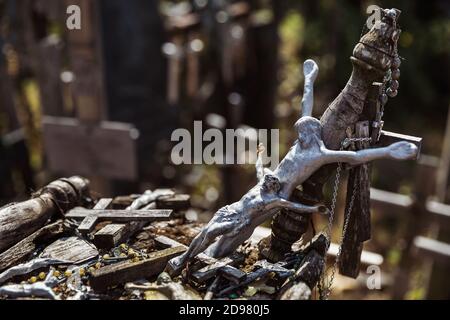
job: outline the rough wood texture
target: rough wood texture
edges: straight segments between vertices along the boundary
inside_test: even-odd
[[[149,221],[149,222],[169,219],[173,211],[171,210],[106,210],[88,209],[80,208],[76,208],[71,210],[66,214],[66,218],[84,218],[87,216],[95,216],[100,219],[105,220],[109,220],[118,222],[139,221]]]
[[[349,212],[353,192],[355,192],[353,203],[349,216],[346,217],[349,221],[344,239],[343,239],[341,255],[339,261],[339,270],[340,274],[355,278],[358,276],[359,272],[363,242],[369,240],[371,236],[370,205],[370,164],[363,164],[350,170],[349,175],[345,211],[345,213]],[[361,121],[356,124],[356,137],[365,138],[369,137],[369,121]],[[368,142],[356,143],[356,149],[360,150],[368,147]]]
[[[127,224],[111,224],[107,225],[95,233],[93,242],[98,248],[105,249],[109,249],[114,247],[125,241],[135,233],[142,229],[142,222],[132,222]]]
[[[323,256],[319,254],[316,250],[310,250],[302,261],[302,263],[300,267],[291,278],[287,280],[280,290],[279,297],[283,297],[283,295],[286,299],[289,295],[284,294],[295,285],[299,283],[304,283],[311,291],[319,280],[325,263]],[[306,296],[306,294],[301,294],[297,296]],[[309,295],[307,298],[309,299]]]
[[[86,234],[93,230],[97,222],[98,218],[95,216],[86,216],[83,220],[78,227],[78,231],[83,234]],[[96,204],[93,209],[99,210],[108,208],[112,201],[112,198],[101,198]]]
[[[105,291],[108,287],[136,280],[138,279],[151,277],[161,273],[170,259],[181,254],[186,251],[186,247],[178,246],[179,247],[170,248],[155,252],[150,254],[149,258],[143,261],[135,262],[126,261],[106,266],[94,271],[90,280],[90,284],[93,289],[97,291]]]
[[[88,180],[75,176],[67,179],[61,179],[54,181],[37,192],[32,199],[5,207],[0,210],[0,252],[30,235],[44,225],[52,215],[59,212],[63,212],[77,205],[80,205],[87,192]]]
[[[58,220],[58,221],[49,225],[45,226],[19,242],[7,250],[0,254],[0,272],[12,266],[20,263],[26,260],[29,255],[37,249],[37,247],[41,245],[51,241],[63,235],[66,231],[63,224],[63,220]]]
[[[69,261],[75,264],[83,262],[96,257],[99,253],[97,249],[91,244],[85,240],[75,236],[63,238],[57,240],[45,248],[41,254],[39,258],[48,258],[65,261]]]

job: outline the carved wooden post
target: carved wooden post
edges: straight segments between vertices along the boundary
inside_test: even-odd
[[[33,233],[45,224],[50,217],[58,212],[63,213],[69,209],[81,204],[88,194],[89,181],[78,176],[74,176],[66,179],[64,178],[54,181],[37,192],[30,200],[6,206],[0,209],[0,252]]]

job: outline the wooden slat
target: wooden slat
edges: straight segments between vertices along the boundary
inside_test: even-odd
[[[98,217],[94,216],[88,216],[84,218],[78,227],[78,231],[82,234],[86,234],[92,231],[94,228],[98,220]]]
[[[378,265],[378,266],[382,264],[384,260],[383,258],[384,257],[379,254],[363,250],[361,254],[361,264],[368,266],[369,265]],[[331,243],[329,249],[327,253],[328,256],[335,258],[339,249],[339,245],[335,243]]]
[[[441,263],[450,265],[450,244],[445,243],[432,239],[421,236],[417,236],[414,240],[414,245],[417,249],[419,254],[422,254],[431,258],[436,261]]]
[[[97,223],[98,219],[96,216],[92,215],[85,217],[78,227],[78,231],[82,234],[86,234],[92,231]],[[95,209],[99,210],[108,208],[112,201],[112,198],[101,198],[96,204],[93,209]]]
[[[142,228],[142,222],[131,222],[126,224],[109,224],[104,227],[95,233],[93,242],[98,248],[105,249],[109,249],[114,247],[124,242],[133,234]]]
[[[100,210],[103,209],[107,209],[112,202],[113,199],[111,198],[101,198],[96,204],[93,208],[94,209]]]
[[[371,207],[379,211],[384,214],[406,214],[410,208],[413,203],[412,197],[408,196],[399,194],[381,190],[373,188],[371,188],[370,193]]]
[[[435,201],[428,201],[426,205],[426,209],[431,213],[432,213],[437,220],[441,227],[445,229],[450,227],[450,205],[445,204]]]
[[[93,289],[97,291],[103,291],[112,286],[144,278],[148,278],[156,275],[162,272],[170,259],[179,255],[186,251],[186,247],[178,246],[179,247],[170,248],[151,253],[148,259],[136,262],[125,261],[106,266],[94,271],[90,279],[90,284]]]
[[[89,215],[90,216],[94,215],[100,219],[106,220],[110,220],[119,222],[138,221],[153,221],[169,219],[173,211],[168,209],[156,210],[102,210],[92,209],[76,208],[71,210],[66,214],[66,218],[84,218]]]

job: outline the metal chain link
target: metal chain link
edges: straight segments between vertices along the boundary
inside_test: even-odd
[[[328,270],[326,267],[326,255],[325,260],[324,269],[322,273],[322,276],[319,282],[319,293],[320,299],[327,300],[332,290],[332,286],[342,250],[342,244],[345,237],[349,222],[349,218],[353,207],[354,201],[357,191],[357,181],[355,178],[351,197],[347,211],[344,216],[344,220],[343,231],[340,240],[338,252],[335,259],[327,285],[325,282],[325,278],[327,278]],[[325,233],[328,237],[328,247],[330,246],[331,240],[331,231],[335,215],[340,178],[342,167],[342,163],[338,162],[334,184],[331,206],[328,222]],[[352,143],[357,142],[370,142],[371,138],[362,137],[360,138],[345,138],[341,144],[340,151],[347,147]]]

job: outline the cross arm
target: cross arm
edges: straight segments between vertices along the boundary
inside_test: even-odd
[[[384,130],[382,130],[380,134],[380,138],[377,144],[375,145],[378,147],[384,147],[396,142],[403,141],[409,142],[415,145],[418,149],[416,157],[413,159],[417,159],[419,156],[422,144],[422,139],[423,138],[414,136],[402,134],[397,133]]]

